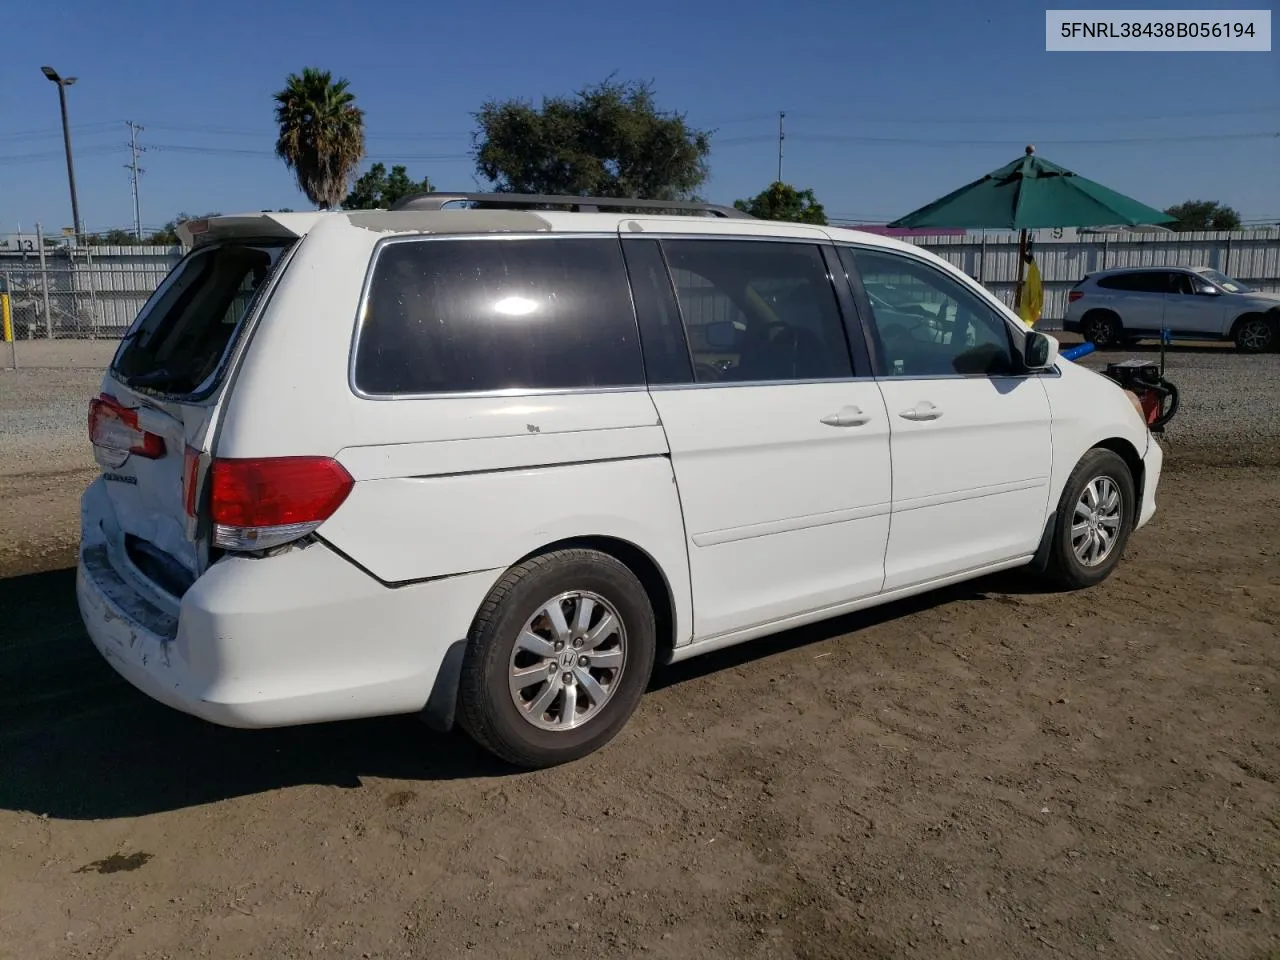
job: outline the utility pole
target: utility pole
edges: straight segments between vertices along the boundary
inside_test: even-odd
[[[134,233],[137,240],[141,243],[142,235],[140,212],[139,189],[139,177],[144,171],[138,164],[141,153],[146,149],[139,146],[137,140],[137,133],[145,129],[132,121],[125,121],[130,130],[131,163],[125,165],[130,171],[134,217]]]
[[[784,129],[785,111],[779,111],[778,144],[778,153],[777,182],[782,182],[784,145],[785,135]]]
[[[73,216],[73,233],[77,243],[82,241],[83,226],[80,219],[75,181],[66,99],[66,88],[76,82],[76,77],[62,77],[51,66],[43,66],[42,71],[46,78],[57,85],[59,96],[63,134]]]

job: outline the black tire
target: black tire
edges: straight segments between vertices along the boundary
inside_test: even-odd
[[[1059,503],[1045,577],[1051,585],[1060,589],[1074,590],[1092,586],[1106,579],[1119,563],[1134,525],[1137,508],[1134,479],[1127,464],[1118,454],[1106,449],[1094,448],[1083,457],[1068,479]],[[1087,564],[1078,557],[1073,546],[1072,533],[1077,507],[1090,483],[1107,477],[1118,489],[1120,500],[1120,515],[1114,543],[1099,563]]]
[[[526,769],[544,768],[578,759],[603,747],[622,729],[640,701],[651,676],[656,651],[656,628],[652,605],[642,583],[627,566],[609,554],[589,549],[565,549],[539,556],[513,567],[494,588],[473,621],[460,679],[459,700],[461,725],[476,742],[508,763]],[[510,679],[517,639],[527,622],[555,597],[575,591],[586,591],[614,607],[622,624],[623,664],[612,691],[599,708],[577,726],[561,730],[542,729],[524,715],[513,699]],[[558,695],[547,708],[563,707],[562,695]]]
[[[1082,332],[1085,340],[1091,343],[1098,349],[1113,348],[1121,342],[1123,329],[1119,317],[1110,311],[1096,310],[1088,312],[1082,319]]]
[[[1234,334],[1235,347],[1243,353],[1264,353],[1275,349],[1277,344],[1277,323],[1266,315],[1257,314],[1243,317],[1237,322]]]

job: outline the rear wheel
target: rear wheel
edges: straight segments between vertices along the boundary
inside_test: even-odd
[[[619,732],[637,706],[651,676],[656,644],[655,616],[643,585],[627,566],[608,554],[593,550],[567,549],[540,556],[514,567],[492,591],[473,623],[461,678],[460,697],[462,725],[476,741],[507,762],[526,768],[546,767],[577,759],[604,746]]]
[[[1266,352],[1274,348],[1277,339],[1275,322],[1263,315],[1243,317],[1237,325],[1235,333],[1235,345],[1241,352],[1258,353]]]
[[[1082,321],[1082,331],[1085,339],[1099,349],[1104,349],[1116,346],[1120,341],[1122,333],[1122,327],[1118,317],[1109,311],[1094,311],[1085,315]]]
[[[1060,499],[1046,577],[1053,585],[1065,589],[1078,589],[1096,584],[1107,578],[1120,561],[1136,516],[1136,500],[1134,480],[1127,464],[1119,455],[1107,449],[1093,449],[1083,457],[1069,478]]]

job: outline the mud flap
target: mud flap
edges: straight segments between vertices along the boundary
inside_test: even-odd
[[[443,733],[449,733],[454,728],[460,678],[467,642],[463,639],[450,644],[443,658],[427,702],[420,716],[424,723],[433,730]]]
[[[1037,573],[1043,573],[1047,570],[1050,551],[1052,547],[1056,525],[1057,511],[1055,510],[1049,515],[1037,550],[1030,564],[1030,568]]]

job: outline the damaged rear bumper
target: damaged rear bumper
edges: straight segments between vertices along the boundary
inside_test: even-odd
[[[77,575],[77,596],[83,623],[95,647],[119,674],[154,700],[217,724],[234,727],[271,727],[422,711],[429,698],[450,646],[466,635],[473,617],[500,571],[469,574],[395,587],[380,583],[320,542],[265,558],[227,556],[208,568],[173,606],[176,613],[162,609],[151,590],[122,574],[109,549],[110,505],[92,485],[82,500],[82,539]]]
[[[197,713],[184,695],[185,680],[180,663],[176,668],[171,658],[178,622],[146,601],[113,570],[104,544],[81,549],[77,573],[77,599],[82,620],[94,645],[111,666],[129,682],[160,702],[186,712]]]

